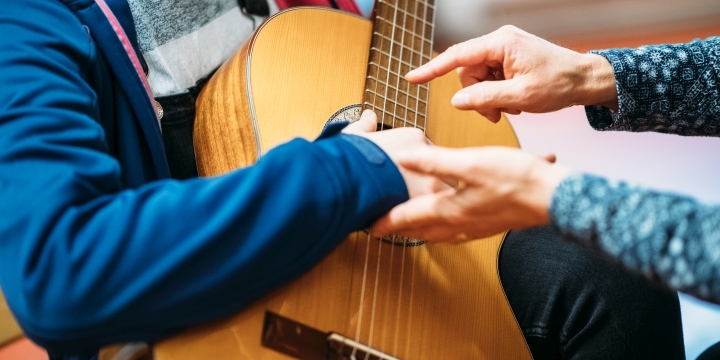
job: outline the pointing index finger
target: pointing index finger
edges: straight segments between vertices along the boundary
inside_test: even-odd
[[[486,45],[485,37],[479,37],[452,46],[442,53],[425,64],[407,73],[405,78],[412,83],[424,83],[444,75],[457,68],[470,66],[480,64],[484,62],[488,56],[488,49]]]

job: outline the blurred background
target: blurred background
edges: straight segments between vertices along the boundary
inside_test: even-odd
[[[435,48],[440,52],[451,45],[492,31],[506,24],[511,24],[560,45],[579,51],[617,47],[634,47],[653,44],[688,42],[694,39],[720,35],[720,1],[713,0],[436,0],[437,9]],[[647,133],[598,132],[591,129],[587,122],[583,107],[574,107],[550,114],[523,114],[509,117],[524,149],[543,153],[552,152],[558,155],[558,162],[579,170],[625,180],[653,188],[687,194],[709,204],[720,204],[720,138],[684,138],[679,136]],[[720,340],[720,306],[709,304],[681,294],[681,303],[687,359],[694,359],[707,347]]]

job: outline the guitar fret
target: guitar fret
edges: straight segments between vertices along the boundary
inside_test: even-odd
[[[402,78],[405,76],[400,74],[399,73],[388,69],[381,65],[371,62],[370,65],[378,67],[378,69],[383,71],[395,76]],[[368,75],[365,77],[370,78],[376,80],[380,82],[384,83],[388,80],[384,79],[380,79],[371,75]],[[416,86],[422,89],[428,90],[428,84],[413,84]],[[403,79],[403,81],[407,81],[405,80]]]
[[[390,38],[386,35],[376,31],[372,35],[382,38],[384,40],[388,41],[392,44],[400,45],[405,49],[414,53],[420,56],[425,60],[431,59],[430,54],[424,54],[416,49],[409,46],[396,40]],[[403,28],[397,28],[403,31],[411,34],[418,38],[427,45],[427,52],[431,54],[432,48],[429,40],[425,39],[418,35]],[[376,17],[380,19],[380,17]]]
[[[396,42],[395,45],[399,45],[398,51],[403,52],[401,51],[406,51],[415,55],[421,58],[425,63],[431,59],[430,51],[428,51],[428,54],[424,54],[417,50],[404,44]],[[384,50],[384,49],[372,46],[371,49],[379,51],[386,55],[391,56],[394,58],[398,57],[390,54]],[[392,42],[391,39],[381,34],[375,33],[376,36],[384,40]]]
[[[428,26],[431,30],[434,26],[434,15],[435,7],[431,5],[428,6],[424,5],[416,6],[413,12],[403,7],[380,1],[377,8],[376,16],[381,16],[390,12],[394,13],[397,15],[400,13],[405,15],[403,18],[403,22],[406,20],[410,20],[418,22],[422,22],[423,25]],[[432,36],[432,31],[423,33],[429,36]],[[404,25],[402,22],[398,25]],[[412,19],[408,19],[409,15]]]
[[[391,105],[395,105],[395,111],[399,116],[403,117],[413,115],[414,117],[421,116],[425,116],[424,110],[426,110],[426,106],[423,104],[422,108],[418,109],[414,109],[390,99],[386,99],[384,103],[390,103]],[[367,91],[377,96],[382,99],[383,97],[378,95],[378,94],[368,90]],[[386,111],[391,111],[385,108],[388,106],[381,107]],[[398,111],[398,106],[400,108]]]
[[[374,95],[374,99],[379,99],[384,102],[382,108],[389,111],[389,107],[394,107],[395,111],[399,113],[399,115],[405,117],[405,115],[425,116],[427,111],[427,103],[421,102],[416,100],[414,105],[405,103],[404,105],[401,101],[397,101],[390,97],[386,97],[374,91],[368,89],[366,92],[366,96],[368,93]]]
[[[393,119],[393,123],[393,127],[399,127],[394,125],[395,121],[400,123],[405,127],[412,127],[420,129],[424,131],[425,129],[425,116],[421,114],[417,114],[418,118],[422,119],[422,126],[419,121],[416,124],[415,121],[410,121],[398,118],[396,115],[370,102],[365,101],[363,104],[377,112],[380,112],[381,122],[384,123],[386,118],[382,115],[387,115]]]
[[[418,37],[411,39],[413,43],[407,44],[398,40],[394,40],[390,38],[385,35],[378,33],[374,33],[374,36],[381,38],[384,40],[389,42],[394,45],[398,45],[402,47],[401,51],[409,51],[414,53],[420,56],[424,59],[431,57],[431,50],[429,41],[425,40],[422,40]],[[421,51],[415,48],[417,46],[416,42],[423,42],[426,44],[420,46],[425,47],[427,44],[427,50],[425,50]],[[426,53],[422,52],[426,51]]]
[[[426,103],[427,95],[429,88],[427,84],[411,84],[410,87],[414,87],[418,93],[418,95],[413,97],[425,103]],[[387,83],[387,80],[378,78],[378,77],[372,75],[368,75],[365,79],[369,79],[378,83],[382,86],[390,86],[393,90],[400,91],[409,96],[413,96],[413,95],[401,89],[397,86],[394,86]],[[403,78],[402,83],[405,84],[410,84],[405,80]],[[398,75],[391,73],[392,75],[397,77]],[[385,69],[378,69],[384,71],[388,71]]]
[[[391,3],[386,0],[380,0],[377,2],[392,7],[399,8],[393,3]],[[422,5],[424,5],[426,8],[433,9],[434,11],[435,7],[434,4],[426,3]]]
[[[410,99],[414,100],[425,105],[427,105],[427,101],[418,98],[406,92],[391,85],[385,85],[389,88],[396,92],[398,92],[406,96]],[[370,92],[376,95],[377,96],[383,96],[382,94],[378,94],[378,93],[370,89],[366,89],[365,91]],[[403,105],[399,103],[400,105],[405,106]]]
[[[431,27],[435,26],[430,22],[424,19],[419,17],[415,14],[409,12],[404,9],[399,8],[395,10],[399,11],[397,12],[402,12],[406,17],[409,16],[413,18],[417,21],[421,22],[425,25],[427,25]],[[389,23],[391,26],[394,22],[384,18],[377,16],[376,15],[376,19],[379,18],[388,23]]]
[[[396,60],[407,65],[412,67],[418,65],[414,65],[400,58],[386,52],[379,48],[372,46],[370,51],[376,51],[382,55],[384,55],[388,57],[392,60]],[[412,49],[408,48],[412,53],[421,57],[421,58],[424,62],[428,62],[432,58],[429,56],[424,56],[418,52]]]
[[[425,105],[427,105],[428,86],[422,85],[423,86],[416,85],[411,85],[416,87],[417,91],[417,95],[413,95],[406,91],[398,88],[394,86],[387,84],[384,80],[380,80],[372,76],[368,76],[367,79],[374,81],[384,87],[387,87],[396,92],[399,92],[416,100]],[[378,95],[382,95],[370,89],[366,89],[366,91],[370,91],[375,93]]]
[[[364,107],[376,110],[381,119],[381,123],[394,127],[401,126],[415,126],[425,131],[429,90],[427,84],[419,85],[409,84],[402,74],[427,62],[432,59],[432,37],[435,6],[411,0],[401,0],[397,1],[379,0],[376,9],[375,23],[373,30],[371,48],[364,95]]]
[[[403,52],[398,55],[393,55],[374,46],[371,46],[370,61],[382,66],[395,65],[399,63],[401,68],[404,67],[403,72],[407,72],[411,69],[418,67],[422,64],[427,62],[430,58],[422,58],[413,52],[407,51]]]

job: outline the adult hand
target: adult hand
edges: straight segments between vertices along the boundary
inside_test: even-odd
[[[412,83],[424,83],[457,68],[463,88],[451,99],[454,106],[462,110],[474,110],[494,122],[499,121],[501,111],[516,115],[523,111],[537,113],[555,111],[571,105],[603,105],[617,110],[617,95],[613,70],[609,62],[601,56],[592,54],[583,54],[558,46],[512,26],[505,26],[489,34],[455,45],[426,64],[408,73],[405,78]]]
[[[553,155],[542,158],[517,149],[501,147],[490,147],[454,149],[436,147],[419,149],[398,159],[399,164],[404,168],[425,174],[443,177],[454,177],[460,180],[460,186],[417,197],[397,206],[374,224],[372,231],[373,235],[390,234],[399,234],[430,241],[457,241],[481,238],[511,229],[519,229],[549,223],[548,208],[554,189],[571,172],[566,168],[551,164],[554,159]]]
[[[364,137],[372,141],[382,149],[397,166],[397,158],[401,153],[428,148],[432,146],[421,130],[413,128],[399,128],[377,132],[377,118],[375,113],[370,110],[365,110],[362,114],[360,119],[346,127],[343,132]],[[411,198],[452,188],[450,186],[436,177],[431,175],[419,173],[415,171],[398,166],[398,168],[407,186],[409,194]]]

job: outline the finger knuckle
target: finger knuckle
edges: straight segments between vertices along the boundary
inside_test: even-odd
[[[511,34],[516,34],[521,30],[515,26],[510,24],[505,24],[507,25],[503,25],[499,30],[506,33]]]
[[[424,137],[425,137],[424,133],[421,129],[417,128],[415,128],[407,127],[402,130],[406,132],[409,139],[415,142],[422,141],[424,141]]]
[[[486,109],[488,104],[492,101],[493,96],[488,90],[483,87],[479,87],[469,95],[469,100],[470,104],[473,108],[480,109]]]

